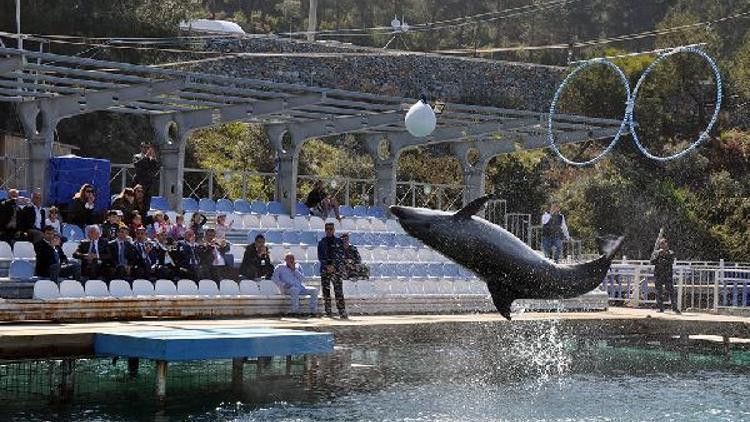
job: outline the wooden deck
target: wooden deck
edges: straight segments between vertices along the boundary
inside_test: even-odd
[[[750,318],[739,316],[715,315],[703,313],[686,313],[676,315],[669,312],[661,314],[651,310],[612,308],[605,312],[529,313],[516,315],[511,323],[494,313],[449,315],[407,315],[355,316],[348,320],[321,318],[269,318],[190,320],[151,320],[78,323],[54,323],[46,322],[0,323],[0,359],[39,358],[48,357],[93,356],[94,334],[98,332],[141,332],[150,330],[220,328],[291,328],[334,332],[344,329],[399,325],[458,324],[483,323],[508,324],[531,324],[537,321],[557,319],[562,323],[582,327],[594,327],[598,331],[614,334],[628,334],[712,336],[740,343],[750,338]]]

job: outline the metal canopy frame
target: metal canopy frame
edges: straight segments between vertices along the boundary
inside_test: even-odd
[[[183,171],[184,146],[188,135],[194,130],[219,124],[239,121],[265,125],[280,159],[295,165],[299,148],[308,139],[351,133],[364,133],[367,139],[388,138],[393,159],[403,149],[421,145],[481,139],[492,139],[498,134],[516,144],[535,148],[540,147],[546,114],[531,111],[448,103],[438,118],[438,127],[428,138],[415,138],[406,131],[403,119],[405,107],[415,102],[414,98],[380,95],[335,89],[209,74],[0,47],[0,102],[16,103],[29,142],[30,169],[28,187],[44,188],[45,163],[51,155],[51,137],[57,123],[65,118],[97,111],[142,115],[150,118],[159,142],[165,151],[173,151],[175,160],[163,170],[174,171],[179,179]],[[614,132],[620,121],[564,115],[556,116],[558,136],[566,142],[584,141],[596,134]],[[296,200],[296,183],[279,176],[280,183],[291,183],[291,192],[279,189],[279,194],[290,196],[284,204],[293,212],[292,200]],[[182,192],[181,181],[173,182],[167,189],[173,194],[170,200],[175,204]],[[170,139],[168,124],[176,127],[177,139]],[[285,134],[291,135],[291,150],[281,140]],[[379,157],[388,163],[394,160]],[[296,178],[296,168],[291,175]]]

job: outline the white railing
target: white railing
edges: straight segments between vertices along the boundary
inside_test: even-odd
[[[673,272],[674,284],[677,293],[678,309],[685,310],[699,310],[717,312],[723,309],[750,307],[750,268],[743,263],[727,264],[720,261],[713,265],[699,261],[692,263],[688,261],[680,261],[675,267]],[[656,301],[656,292],[654,282],[653,265],[625,263],[612,263],[614,264],[601,286],[602,290],[607,292],[611,301],[635,307],[652,306]],[[670,298],[664,298],[666,303]]]
[[[297,187],[298,195],[298,201],[304,202],[314,183],[319,180],[323,181],[329,193],[335,197],[341,205],[355,206],[358,205],[370,206],[374,204],[374,199],[375,179],[364,179],[337,177],[323,178],[311,175],[299,175]]]
[[[410,181],[408,182],[398,182],[396,188],[396,205],[428,208],[446,210],[457,210],[461,208],[463,203],[464,192],[467,186],[461,185],[433,184]]]

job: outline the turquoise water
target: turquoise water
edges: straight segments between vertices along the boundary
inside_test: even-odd
[[[699,343],[686,350],[676,339],[594,334],[551,322],[515,324],[471,324],[443,326],[355,328],[336,332],[337,350],[306,369],[302,361],[295,361],[289,368],[284,360],[275,361],[258,375],[255,365],[248,363],[243,387],[231,387],[231,365],[225,362],[178,364],[170,366],[167,401],[160,403],[153,398],[153,367],[144,361],[138,379],[129,381],[125,363],[96,360],[78,362],[77,391],[73,404],[58,404],[27,394],[1,392],[0,420],[37,420],[272,421],[638,421],[750,421],[750,352],[735,350],[730,361],[720,354],[720,347]]]

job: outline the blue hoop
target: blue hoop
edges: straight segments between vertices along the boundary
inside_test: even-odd
[[[591,66],[599,64],[605,65],[614,70],[622,83],[626,91],[626,96],[629,102],[631,98],[631,89],[627,77],[619,66],[606,59],[595,59],[583,63],[567,76],[558,88],[555,94],[550,108],[547,127],[548,137],[548,145],[557,155],[561,160],[570,165],[581,167],[588,166],[594,164],[600,160],[614,148],[622,135],[626,132],[626,128],[629,124],[629,117],[626,106],[626,111],[621,124],[607,148],[598,155],[590,160],[581,162],[573,161],[564,156],[558,148],[556,144],[553,129],[553,120],[556,113],[557,104],[565,87],[570,83],[571,79],[581,71]]]
[[[720,71],[714,60],[706,53],[700,49],[692,47],[681,47],[666,53],[660,54],[658,58],[649,65],[639,79],[632,93],[632,101],[629,102],[626,112],[629,123],[629,130],[636,145],[641,152],[647,157],[657,161],[664,162],[680,158],[692,151],[704,142],[709,138],[709,134],[718,120],[722,101],[722,80]],[[714,73],[717,88],[715,109],[710,121],[706,127],[697,138],[689,147],[682,151],[669,156],[661,157],[653,155],[642,145],[636,131],[636,123],[634,113],[638,94],[644,82],[647,77],[659,63],[677,53],[690,53],[698,55],[706,60]]]

